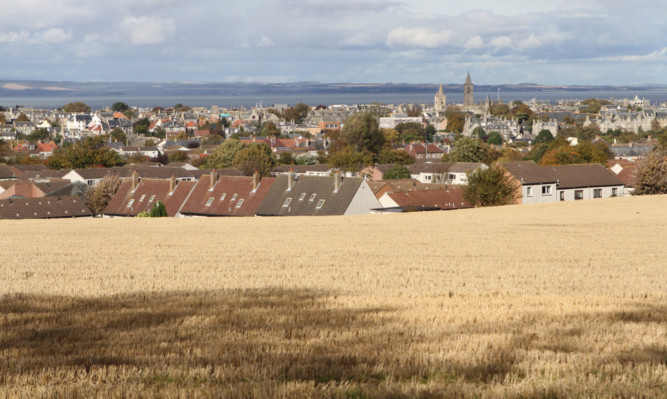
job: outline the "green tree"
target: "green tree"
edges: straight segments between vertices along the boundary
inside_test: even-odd
[[[114,128],[110,133],[110,137],[114,139],[117,143],[118,142],[122,143],[126,145],[127,143],[127,136],[125,132],[122,129],[118,128]]]
[[[178,103],[173,108],[174,112],[187,112],[191,111],[191,107]]]
[[[369,112],[360,112],[354,114],[345,121],[341,134],[345,141],[354,148],[356,152],[370,151],[375,154],[379,153],[384,143],[384,136],[379,126],[378,120]]]
[[[373,164],[373,154],[368,152],[356,151],[354,147],[350,146],[347,146],[342,149],[330,155],[328,159],[328,163],[341,170],[348,172],[357,172],[365,167]]]
[[[480,139],[481,140],[486,141],[487,137],[487,133],[486,133],[485,129],[480,126],[479,126],[474,129],[473,130],[471,135]]]
[[[149,217],[167,217],[167,211],[165,206],[163,202],[161,201],[157,201],[153,206],[149,213]]]
[[[487,158],[489,154],[488,147],[479,140],[471,137],[463,137],[454,142],[454,149],[449,155],[449,161],[454,162],[484,162]]]
[[[47,129],[39,128],[41,129],[37,129],[31,133],[27,136],[28,141],[33,142],[48,140],[50,138],[50,134]]]
[[[503,140],[502,141],[502,137],[499,132],[495,131],[493,131],[489,133],[487,140],[486,139],[487,144],[497,145],[501,145]]]
[[[112,110],[115,112],[124,112],[130,109],[130,108],[127,103],[123,102],[114,102],[112,106]]]
[[[457,133],[461,133],[465,125],[465,116],[466,114],[458,109],[458,107],[450,106],[445,112],[445,116],[447,119],[447,125],[446,130],[450,132]]]
[[[247,176],[251,176],[255,171],[259,172],[261,176],[268,176],[276,163],[275,157],[270,147],[263,143],[251,143],[251,144],[237,152],[233,160],[233,165],[240,169]]]
[[[515,185],[509,177],[505,174],[505,170],[498,166],[494,166],[484,169],[479,169],[474,172],[468,174],[468,183],[463,188],[463,196],[472,206],[494,206],[505,205],[513,203],[517,194]]]
[[[635,188],[634,195],[644,195],[667,194],[667,157],[663,150],[654,150],[637,165],[634,176],[635,180],[634,184]]]
[[[433,125],[429,124],[424,130],[424,134],[428,142],[433,142],[435,138],[436,133],[437,133],[436,129]]]
[[[425,132],[423,126],[419,123],[411,122],[406,123],[401,123],[395,126],[395,130],[399,132],[399,140],[403,142],[408,143],[414,141],[424,141],[425,137]]]
[[[411,175],[408,169],[403,165],[397,164],[383,174],[383,179],[387,180],[392,179],[410,179]]]
[[[148,118],[143,118],[139,120],[134,124],[133,129],[135,134],[143,134],[145,135],[149,133],[148,131],[150,124],[150,122]]]
[[[48,166],[52,169],[60,169],[67,168],[71,169],[80,168],[86,168],[92,166],[112,167],[124,164],[124,160],[117,152],[105,146],[104,137],[99,136],[95,137],[88,137],[68,147],[55,150],[52,156],[47,159]]]
[[[72,102],[63,106],[63,111],[67,112],[76,113],[89,113],[91,110],[89,106],[82,102]]]
[[[277,164],[280,165],[291,165],[295,163],[295,160],[291,153],[287,152],[282,152],[279,156],[277,160]]]
[[[216,168],[215,169],[231,167],[233,165],[235,156],[244,146],[240,140],[233,139],[229,139],[215,148],[211,154],[211,155],[206,158],[206,167],[210,169]]]
[[[551,132],[552,131],[550,131],[546,129],[542,129],[537,135],[534,143],[537,144],[543,143],[548,144],[554,140],[554,138]]]
[[[96,186],[88,188],[84,195],[84,201],[87,207],[96,214],[101,214],[106,208],[123,181],[118,175],[113,174],[109,174],[103,178]]]

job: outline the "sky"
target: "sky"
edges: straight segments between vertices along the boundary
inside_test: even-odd
[[[463,83],[468,70],[475,84],[616,85],[641,84],[667,84],[667,0],[646,0],[640,3],[624,0],[469,0],[386,0],[193,0],[20,0],[3,4],[0,14],[0,79],[94,82],[262,82],[283,83],[303,81],[369,83]]]

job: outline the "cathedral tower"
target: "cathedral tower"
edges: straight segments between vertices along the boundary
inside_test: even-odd
[[[435,95],[434,100],[434,111],[437,112],[444,112],[446,109],[446,96],[443,91],[442,85],[440,85],[439,90]]]
[[[472,106],[474,102],[473,100],[474,86],[471,80],[469,72],[468,72],[466,80],[463,86],[464,90],[464,100],[463,105],[466,106]]]

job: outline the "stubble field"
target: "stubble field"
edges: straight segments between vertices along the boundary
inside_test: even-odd
[[[29,221],[0,221],[0,397],[526,397],[667,397],[667,196],[655,196],[417,214],[306,218],[116,219]]]

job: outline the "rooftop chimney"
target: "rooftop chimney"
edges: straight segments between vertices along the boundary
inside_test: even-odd
[[[134,170],[131,176],[132,182],[132,191],[135,191],[138,185],[139,178],[136,170]]]
[[[342,178],[340,173],[338,170],[334,176],[334,180],[335,186],[334,193],[337,193],[340,187],[342,182]]]
[[[253,175],[252,183],[253,185],[253,190],[251,191],[255,192],[257,189],[260,183],[260,178],[261,180],[260,173],[259,175],[258,171],[255,171]]]
[[[212,191],[215,185],[217,178],[217,174],[215,171],[215,169],[213,169],[210,174],[210,184],[209,191]]]
[[[291,170],[288,173],[288,186],[287,191],[291,191],[292,187],[292,183],[294,175],[293,169],[289,169]]]
[[[170,188],[169,193],[170,195],[174,192],[176,180],[174,174],[172,174],[170,180]]]

